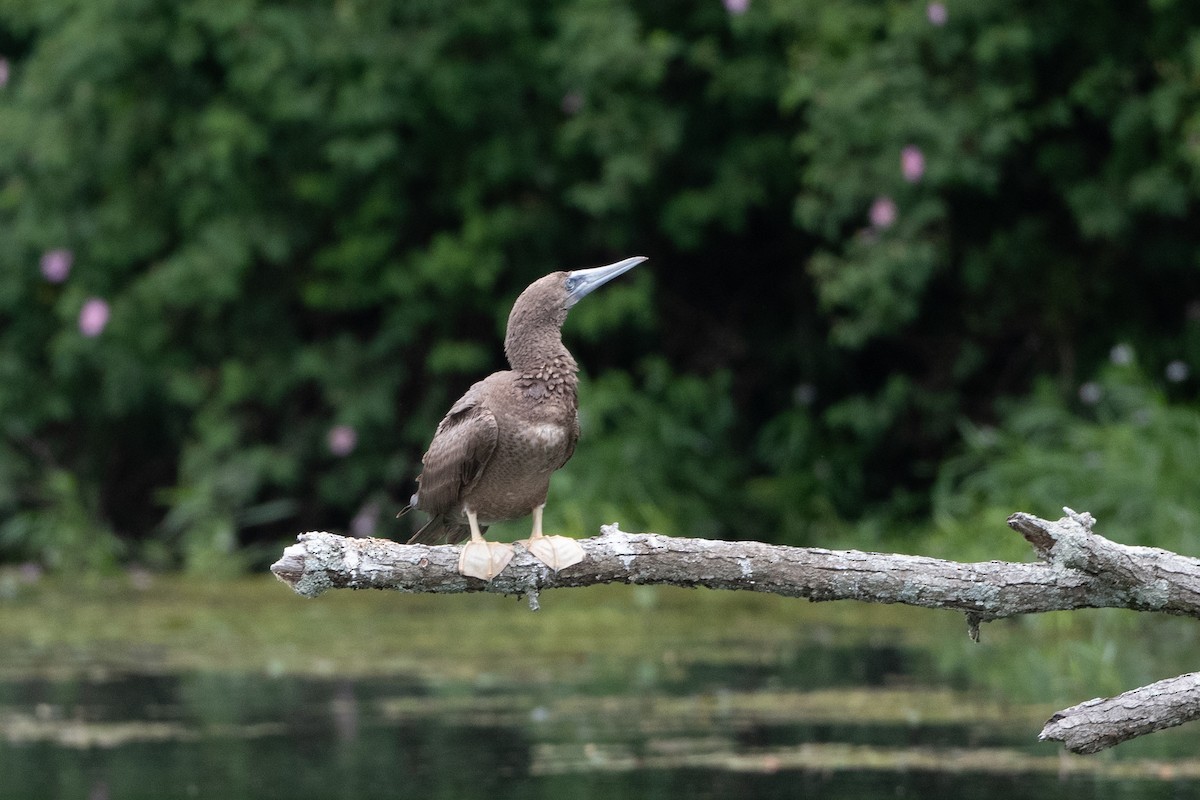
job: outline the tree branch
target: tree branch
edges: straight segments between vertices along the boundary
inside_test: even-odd
[[[1190,673],[1135,689],[1111,698],[1096,698],[1056,713],[1048,721],[1039,736],[1040,740],[1061,741],[1069,751],[1084,754],[1094,753],[1139,736],[1179,725],[1200,718],[1200,673]]]
[[[1025,513],[1013,514],[1007,522],[1031,544],[1041,563],[984,562],[962,563],[919,556],[807,548],[623,533],[615,524],[602,527],[601,536],[581,541],[586,559],[556,574],[521,548],[507,568],[489,583],[457,573],[458,547],[399,544],[388,540],[349,538],[322,532],[303,533],[272,568],[276,576],[306,598],[336,588],[378,588],[413,593],[449,593],[479,591],[526,596],[535,610],[541,589],[610,583],[657,584],[766,592],[816,601],[849,600],[948,609],[966,613],[970,635],[977,641],[981,622],[1024,614],[1087,608],[1124,608],[1200,617],[1200,560],[1154,548],[1123,546],[1092,533],[1092,516],[1065,509],[1067,516],[1053,523]],[[1195,676],[1183,676],[1105,700],[1093,700],[1054,715],[1041,738],[1059,740],[1075,752],[1089,752],[1200,716],[1200,683]]]
[[[1094,518],[1086,513],[1080,514],[1065,507],[1067,516],[1053,523],[1024,513],[1013,514],[1008,521],[1009,525],[1023,535],[1041,559],[1052,566],[1096,577],[1113,586],[1127,590],[1134,603],[1126,607],[1200,617],[1200,560],[1157,548],[1120,545],[1093,533]]]

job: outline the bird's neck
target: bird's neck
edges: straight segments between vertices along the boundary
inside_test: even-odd
[[[506,337],[505,351],[512,369],[520,374],[523,380],[545,383],[552,386],[573,391],[577,381],[578,365],[563,343],[559,329],[542,328],[520,331]]]

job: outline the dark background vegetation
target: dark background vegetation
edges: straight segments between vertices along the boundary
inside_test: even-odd
[[[579,535],[615,519],[628,529],[806,544],[919,547],[961,557],[999,555],[1004,514],[1020,508],[1053,517],[1063,503],[1094,512],[1112,537],[1200,552],[1200,405],[1200,4],[1187,0],[1120,3],[948,2],[944,23],[926,2],[753,0],[743,14],[718,2],[358,0],[0,0],[0,54],[9,69],[0,97],[0,559],[99,566],[129,559],[159,567],[236,569],[264,559],[297,530],[320,528],[406,537],[414,517],[396,519],[438,418],[467,385],[503,364],[501,336],[511,299],[536,276],[645,254],[651,260],[574,309],[565,336],[584,368],[584,441],[551,490],[550,522]],[[89,297],[107,304],[109,320],[95,336],[79,318]],[[58,250],[70,254],[69,276],[49,280],[39,265]]]

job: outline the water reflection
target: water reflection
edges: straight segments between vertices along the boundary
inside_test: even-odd
[[[593,796],[774,798],[812,791],[827,797],[1092,797],[1099,786],[1111,797],[1157,797],[1167,776],[1178,790],[1200,787],[1200,763],[1177,761],[1166,777],[1134,762],[1078,759],[1067,762],[1029,744],[1029,715],[1022,708],[982,703],[944,688],[899,686],[897,668],[915,656],[884,650],[871,673],[878,679],[874,687],[856,683],[807,691],[766,673],[708,664],[695,666],[663,687],[584,695],[543,686],[432,686],[407,677],[320,680],[213,673],[174,675],[125,674],[100,680],[12,681],[0,684],[0,770],[7,800],[84,797],[94,800],[133,798],[341,798]],[[847,656],[833,651],[811,659],[820,674]]]
[[[334,593],[316,602],[300,602],[272,583],[247,581],[214,586],[160,577],[150,589],[51,587],[43,580],[0,602],[0,800],[167,798],[332,798],[729,797],[1018,797],[1028,798],[1200,796],[1200,727],[1157,734],[1099,757],[1063,757],[1058,746],[1036,743],[1036,733],[1052,711],[1096,694],[1110,693],[1194,668],[1198,631],[1189,621],[1113,613],[1075,614],[985,627],[983,645],[967,642],[960,617],[892,607],[804,604],[782,598],[637,587],[601,587],[544,594],[541,613],[492,597],[401,597],[383,593]]]

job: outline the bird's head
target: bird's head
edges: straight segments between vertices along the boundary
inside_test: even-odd
[[[526,288],[515,302],[509,317],[506,341],[506,351],[512,352],[511,348],[517,344],[514,339],[533,329],[542,328],[560,328],[565,320],[568,311],[581,299],[602,285],[645,261],[645,257],[638,256],[625,259],[609,265],[587,269],[554,272],[539,279]]]

